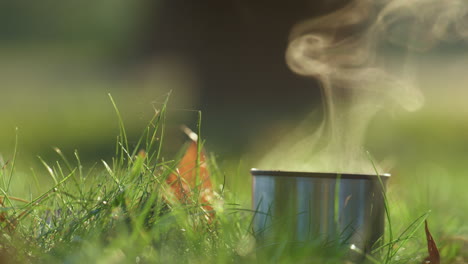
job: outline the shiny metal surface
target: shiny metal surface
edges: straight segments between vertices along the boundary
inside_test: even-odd
[[[256,212],[253,224],[254,231],[258,237],[264,240],[279,238],[301,241],[339,241],[350,245],[353,244],[364,251],[368,251],[383,236],[385,215],[384,198],[385,185],[390,175],[372,175],[337,173],[317,173],[278,171],[265,171],[252,169],[251,173],[253,177],[253,208]]]

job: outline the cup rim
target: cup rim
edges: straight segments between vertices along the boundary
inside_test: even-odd
[[[319,178],[323,178],[338,179],[336,178],[345,179],[360,179],[375,180],[379,178],[387,180],[386,179],[390,178],[391,174],[387,173],[379,174],[375,173],[375,174],[351,173],[345,172],[347,173],[339,172],[313,172],[297,171],[275,170],[264,170],[255,168],[251,168],[250,173],[254,176],[268,176],[291,177],[300,177]]]

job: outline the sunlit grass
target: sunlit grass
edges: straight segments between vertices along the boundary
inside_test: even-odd
[[[55,148],[58,161],[38,159],[44,169],[36,173],[47,174],[50,179],[48,190],[36,196],[31,194],[40,191],[43,177],[37,177],[35,172],[17,174],[15,158],[0,163],[0,179],[2,207],[0,213],[0,224],[2,229],[0,240],[1,261],[17,262],[70,263],[199,263],[257,262],[262,263],[345,263],[350,246],[338,243],[319,243],[315,242],[293,243],[285,239],[275,244],[261,244],[252,234],[251,223],[255,213],[251,209],[239,206],[250,202],[236,200],[238,196],[225,188],[225,179],[240,174],[237,170],[223,171],[212,156],[209,165],[212,179],[221,198],[214,206],[217,215],[212,220],[195,197],[190,204],[169,203],[169,194],[165,179],[175,168],[178,158],[168,159],[162,156],[166,108],[166,103],[161,107],[143,130],[139,141],[132,145],[127,140],[125,126],[115,102],[111,99],[116,111],[120,131],[112,159],[97,161],[92,165],[83,165],[78,151],[66,154]],[[387,234],[382,243],[374,248],[374,255],[364,256],[371,263],[419,263],[427,254],[422,227],[424,220],[428,219],[435,238],[441,248],[443,263],[462,259],[468,231],[466,224],[466,200],[461,197],[451,200],[468,181],[463,177],[458,177],[455,187],[440,177],[440,171],[429,170],[424,174],[397,180],[389,186],[387,205],[388,209]],[[29,192],[18,193],[11,190],[11,181],[27,181],[31,187]],[[436,186],[425,190],[423,182],[431,183]]]

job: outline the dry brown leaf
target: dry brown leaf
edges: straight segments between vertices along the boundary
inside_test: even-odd
[[[5,222],[7,218],[6,212],[1,212],[0,215],[0,222]],[[0,197],[0,207],[4,207],[4,197]]]
[[[209,172],[207,168],[207,160],[204,148],[199,152],[196,134],[191,131],[187,133],[191,139],[191,141],[184,155],[177,166],[176,172],[170,174],[166,181],[175,197],[182,203],[187,204],[197,200],[194,195],[199,194],[199,201],[202,205],[203,209],[207,212],[211,219],[214,215],[213,208],[211,205],[214,196]]]
[[[429,230],[427,220],[425,222],[425,229],[429,255],[423,262],[423,264],[440,264],[440,255],[436,244]]]

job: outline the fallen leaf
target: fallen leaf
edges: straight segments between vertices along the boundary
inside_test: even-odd
[[[7,217],[6,212],[1,212],[0,215],[0,222],[2,222],[2,223],[6,221]],[[4,207],[4,197],[0,197],[0,207]]]
[[[436,244],[429,230],[427,220],[425,222],[425,230],[428,248],[428,251],[429,255],[423,262],[423,264],[440,264],[440,255]]]
[[[198,142],[198,138],[196,134],[187,128],[185,130],[191,141],[184,155],[176,167],[176,171],[170,174],[165,182],[169,185],[173,195],[183,204],[189,204],[198,200],[193,196],[199,194],[198,201],[202,204],[202,208],[206,211],[209,218],[214,217],[213,207],[211,205],[214,195],[212,188],[212,184],[210,179],[210,175],[206,164],[207,160],[204,149],[199,149]]]

